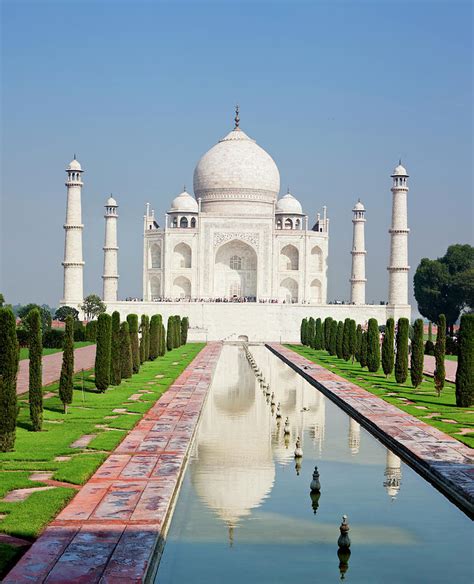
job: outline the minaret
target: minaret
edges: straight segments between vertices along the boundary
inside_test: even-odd
[[[392,175],[393,182],[391,190],[393,194],[392,205],[392,219],[391,228],[389,231],[391,239],[390,256],[390,262],[388,267],[389,275],[389,305],[408,305],[408,272],[410,268],[408,264],[408,238],[409,230],[407,224],[407,198],[408,188],[407,183],[408,175],[406,169],[402,166],[400,161],[398,166],[394,170]]]
[[[386,468],[384,473],[385,479],[383,485],[386,489],[393,502],[400,490],[401,480],[401,461],[399,457],[389,450],[387,448],[386,461]]]
[[[365,208],[359,199],[353,209],[353,226],[352,261],[352,268],[350,281],[351,283],[351,296],[350,300],[352,304],[360,305],[365,303],[365,289],[367,280],[365,276],[365,258],[366,254],[365,245]]]
[[[118,206],[114,198],[111,195],[107,200],[105,207],[105,225],[104,258],[103,283],[103,298],[104,302],[113,302],[117,301],[118,287],[118,257],[117,232]]]
[[[83,270],[84,266],[82,244],[82,233],[83,229],[81,207],[81,191],[83,184],[81,177],[83,171],[75,156],[66,170],[67,174],[67,179],[65,184],[67,188],[67,197],[66,218],[64,226],[65,234],[65,243],[64,260],[62,264],[64,267],[64,276],[63,299],[60,304],[76,307],[83,303]]]
[[[355,455],[359,452],[360,446],[360,424],[353,419],[354,418],[349,418],[349,430],[348,441],[351,454]]]

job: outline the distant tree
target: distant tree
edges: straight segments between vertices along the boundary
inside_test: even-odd
[[[166,339],[166,346],[168,351],[171,351],[174,347],[174,318],[173,316],[169,316],[168,318],[166,334],[167,334]]]
[[[160,340],[159,338],[160,334],[161,320],[161,315],[156,314],[151,317],[150,322],[150,331],[149,335],[150,337],[150,341],[149,360],[154,361],[159,355],[159,344]]]
[[[323,328],[321,318],[317,318],[315,324],[315,334],[314,338],[313,347],[316,350],[320,350],[322,349],[323,341]]]
[[[435,346],[433,342],[428,340],[429,341],[426,341],[424,348],[424,354],[433,356],[435,353]]]
[[[51,329],[52,320],[50,311],[47,307],[38,305],[38,304],[31,303],[26,305],[21,306],[18,310],[18,316],[21,320],[23,326],[27,331],[29,327],[28,318],[29,313],[34,309],[36,309],[40,312],[42,333],[44,334]]]
[[[306,336],[307,322],[308,324],[307,318],[303,318],[301,322],[300,331],[300,341],[302,345],[305,345],[306,343]]]
[[[0,310],[0,452],[7,452],[13,450],[15,442],[16,432],[16,423],[18,411],[17,404],[16,383],[18,367],[19,351],[19,347],[16,332],[16,319],[10,307],[1,307]]]
[[[398,321],[396,337],[396,349],[395,372],[395,376],[397,383],[402,384],[406,381],[408,374],[408,344],[409,322],[407,318],[400,318]]]
[[[189,326],[189,319],[187,316],[182,318],[181,323],[181,345],[185,345],[187,342]]]
[[[138,316],[135,314],[131,314],[127,316],[127,321],[129,325],[130,338],[131,342],[132,357],[133,369],[133,373],[138,373],[140,369],[140,351],[138,333]]]
[[[474,308],[474,246],[457,244],[449,246],[445,255],[437,260],[431,260],[427,258],[422,259],[416,271],[414,278],[414,291],[420,313],[431,321],[437,322],[439,314],[445,314],[447,323],[453,335],[453,326],[464,308]]]
[[[159,355],[163,357],[166,353],[167,348],[166,343],[166,338],[167,338],[165,326],[164,327],[163,321],[161,325],[160,338],[160,351]]]
[[[336,336],[336,354],[338,358],[342,359],[343,357],[343,336],[344,324],[341,320],[337,323]]]
[[[68,306],[61,306],[56,310],[54,318],[59,321],[64,322],[65,322],[67,315],[71,315],[75,321],[78,321],[79,313],[79,312],[76,308]]]
[[[445,383],[445,364],[446,342],[446,318],[444,314],[440,314],[438,319],[437,336],[436,344],[434,348],[435,364],[434,381],[436,392],[439,398]]]
[[[3,294],[1,292],[0,295],[0,307],[3,307],[5,303],[5,299]]]
[[[331,356],[335,356],[337,352],[337,334],[338,324],[336,320],[331,320],[330,326],[330,330],[329,349],[328,351]]]
[[[133,373],[133,365],[131,343],[129,328],[129,324],[126,321],[121,324],[120,330],[121,352],[121,378],[126,379],[131,378]]]
[[[351,320],[350,318],[346,318],[343,324],[343,330],[342,351],[342,355],[345,361],[349,360],[351,356],[350,345],[350,324]]]
[[[380,367],[380,349],[379,332],[377,320],[373,318],[368,320],[367,341],[367,367],[370,372],[377,372]]]
[[[86,339],[87,341],[95,343],[97,338],[97,320],[93,320],[86,323]]]
[[[423,377],[424,353],[424,325],[422,319],[417,319],[414,324],[414,336],[411,347],[411,351],[410,374],[413,387],[416,388],[422,383]]]
[[[42,427],[43,415],[42,371],[42,351],[43,353],[41,322],[40,310],[36,308],[31,310],[28,316],[29,326],[29,398],[30,416],[33,431],[40,431]]]
[[[360,362],[361,347],[362,341],[362,333],[363,333],[361,324],[358,324],[356,330],[356,340],[355,353],[355,357],[358,362]]]
[[[459,407],[471,407],[474,403],[474,313],[462,315],[458,335],[458,364],[456,376],[456,405]]]
[[[98,318],[97,340],[95,366],[95,387],[101,392],[105,392],[110,383],[110,370],[111,348],[111,316],[105,313],[101,313]]]
[[[388,318],[386,322],[385,330],[383,338],[382,347],[382,366],[384,373],[387,377],[393,372],[395,355],[394,354],[394,328],[395,324],[393,318]]]
[[[89,294],[84,300],[83,305],[82,303],[81,308],[84,313],[85,319],[89,321],[98,317],[98,316],[106,311],[106,304],[102,301],[98,295],[94,294]]]
[[[368,358],[368,335],[367,331],[362,331],[361,344],[360,353],[360,357],[359,361],[362,368],[367,366]]]
[[[64,413],[67,414],[67,406],[72,403],[73,396],[74,358],[74,322],[73,318],[70,314],[66,319],[65,334],[64,339],[62,365],[59,384],[59,396],[64,408]]]
[[[356,323],[354,319],[350,319],[349,326],[349,353],[353,363],[355,358],[357,343]]]
[[[116,386],[120,384],[122,376],[121,373],[122,368],[121,357],[122,357],[121,352],[120,313],[117,311],[113,311],[111,319],[111,348],[110,371],[110,385]]]

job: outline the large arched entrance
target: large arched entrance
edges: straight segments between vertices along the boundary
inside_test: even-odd
[[[246,243],[238,240],[233,240],[221,246],[218,250],[215,257],[214,274],[214,296],[218,298],[236,299],[245,298],[252,300],[256,299],[257,291],[257,255],[254,249]]]

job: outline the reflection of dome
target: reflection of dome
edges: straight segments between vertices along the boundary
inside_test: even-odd
[[[170,212],[187,212],[198,213],[198,204],[196,200],[190,194],[184,191],[174,199],[171,205]]]
[[[256,203],[273,204],[278,194],[280,186],[280,178],[278,168],[269,154],[237,127],[204,154],[197,164],[194,173],[194,193],[197,198],[202,198],[203,210],[219,210],[223,202],[228,203],[240,201],[237,209],[246,212],[246,208],[241,204],[251,202]]]
[[[288,192],[285,196],[278,200],[275,210],[276,214],[303,214],[301,203],[300,205],[299,201]]]
[[[404,166],[401,165],[401,162],[400,164],[396,166],[393,172],[392,176],[408,176],[407,172]]]

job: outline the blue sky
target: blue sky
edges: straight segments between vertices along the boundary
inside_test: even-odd
[[[103,204],[110,192],[119,200],[120,296],[141,296],[142,222],[145,202],[150,201],[161,220],[173,197],[186,185],[191,186],[194,167],[201,155],[232,128],[233,105],[241,104],[241,127],[273,156],[280,169],[283,193],[288,185],[311,218],[326,203],[330,219],[329,299],[349,297],[352,204],[360,197],[367,207],[367,301],[387,298],[390,206],[390,173],[400,156],[411,175],[409,199],[410,261],[413,273],[421,257],[441,256],[449,244],[472,242],[473,209],[472,140],[472,3],[452,1],[251,2],[38,1],[2,1],[2,178],[0,287],[10,303],[36,301],[56,305],[62,294],[63,225],[66,198],[64,169],[75,152],[86,171],[83,195],[85,293],[102,291]]]

